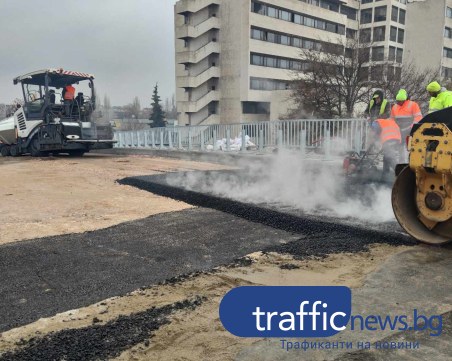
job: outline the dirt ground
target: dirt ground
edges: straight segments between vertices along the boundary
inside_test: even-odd
[[[324,259],[299,261],[291,257],[278,254],[264,254],[258,253],[248,256],[254,260],[251,266],[229,269],[221,268],[212,274],[203,274],[176,284],[155,286],[144,290],[138,290],[124,297],[116,297],[81,309],[68,311],[49,318],[39,320],[29,325],[4,332],[0,338],[0,352],[14,349],[16,342],[68,328],[80,328],[90,326],[96,317],[103,324],[120,316],[138,312],[154,307],[159,307],[198,296],[205,297],[205,302],[198,309],[180,311],[173,315],[170,323],[162,327],[147,341],[123,352],[116,360],[124,361],[129,360],[139,361],[143,360],[180,361],[196,360],[223,361],[233,360],[243,347],[261,341],[261,339],[241,339],[230,334],[222,327],[218,314],[219,303],[224,295],[232,288],[248,285],[270,285],[274,286],[303,285],[343,285],[353,288],[360,287],[366,275],[373,271],[390,256],[406,249],[405,247],[395,247],[379,244],[366,253],[332,255]],[[295,266],[291,271],[279,267],[288,264]]]
[[[213,274],[203,274],[176,284],[155,286],[144,290],[138,290],[124,297],[115,297],[81,309],[68,311],[0,334],[0,352],[16,349],[16,342],[67,328],[79,328],[92,325],[94,317],[104,323],[117,317],[199,296],[205,297],[203,304],[194,310],[179,311],[171,317],[171,323],[160,328],[148,341],[123,352],[116,360],[203,360],[216,361],[233,360],[241,348],[259,341],[258,339],[239,339],[223,329],[218,314],[218,308],[222,297],[232,288],[243,285],[342,285],[360,288],[366,275],[372,272],[389,257],[406,248],[379,245],[364,253],[332,255],[324,259],[298,261],[289,256],[257,253],[249,256],[254,260],[251,266],[228,269],[223,267]],[[159,213],[187,209],[189,205],[164,198],[133,188],[116,184],[115,180],[129,176],[144,175],[173,171],[223,169],[221,165],[138,156],[120,157],[94,155],[81,159],[65,158],[33,159],[29,158],[0,160],[0,168],[4,181],[0,185],[2,221],[0,225],[0,244],[45,236],[87,231],[102,228]],[[296,267],[282,270],[281,265],[290,263]]]
[[[0,157],[0,172],[2,179],[0,186],[0,213],[2,219],[0,225],[0,244],[54,235],[84,232],[107,227],[128,221],[147,217],[155,214],[180,210],[192,207],[186,204],[157,196],[132,187],[116,184],[115,180],[130,176],[146,175],[178,171],[223,169],[226,167],[214,164],[141,156],[132,156],[126,157],[95,155],[88,155],[83,158],[55,157],[34,159],[27,157],[18,159]]]

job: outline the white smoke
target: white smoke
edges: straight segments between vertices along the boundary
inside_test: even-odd
[[[391,204],[391,188],[369,184],[358,187],[349,187],[347,192],[347,180],[342,173],[342,161],[338,158],[334,161],[328,161],[309,159],[303,159],[299,153],[285,151],[279,153],[269,160],[249,164],[249,160],[243,163],[235,175],[220,174],[213,176],[200,173],[188,173],[183,176],[176,177],[172,176],[168,177],[168,184],[194,191],[200,191],[248,203],[257,204],[261,203],[278,205],[279,208],[284,207],[294,208],[309,214],[345,218],[351,218],[372,223],[380,223],[394,220]]]

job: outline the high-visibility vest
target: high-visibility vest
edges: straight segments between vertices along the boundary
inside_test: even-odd
[[[385,113],[388,102],[386,99],[383,99],[380,107],[379,114],[379,115],[383,115]],[[375,104],[375,100],[373,98],[370,102],[369,108],[369,112],[370,112],[372,108],[373,108]]]
[[[391,140],[396,140],[400,142],[402,138],[400,129],[395,120],[390,118],[391,119],[377,119],[376,121],[379,125],[381,130],[380,135],[380,140],[381,144],[383,144],[388,141]]]
[[[404,133],[410,131],[413,125],[414,124],[419,122],[422,118],[422,113],[418,104],[414,101],[406,100],[402,105],[396,104],[392,107],[391,112],[391,118],[395,120],[395,121],[399,126],[403,134]]]
[[[430,100],[429,105],[429,113],[431,113],[452,106],[452,92],[442,90],[436,97],[432,97]]]
[[[69,85],[65,87],[64,101],[65,100],[73,100],[75,97],[75,88],[70,85]]]

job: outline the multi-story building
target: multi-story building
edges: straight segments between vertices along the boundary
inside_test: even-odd
[[[395,71],[401,67],[396,65],[403,60],[406,7],[405,0],[292,0],[181,0],[175,5],[176,95],[180,124],[236,123],[278,119],[286,114],[290,106],[288,86],[296,71],[302,71],[305,65],[300,56],[300,49],[320,50],[324,43],[343,44],[347,38],[356,37],[359,28],[372,44],[371,58],[373,62],[393,61]]]
[[[370,79],[379,77],[383,75],[389,62],[388,76],[399,76],[401,71],[405,49],[405,39],[407,12],[406,0],[361,0],[360,5],[360,17],[359,19],[360,39],[370,43],[371,45],[371,52],[370,59],[373,68],[370,75]]]
[[[419,67],[423,67],[437,69],[441,76],[447,78],[452,78],[452,0],[409,0],[407,9],[409,13],[406,29],[407,31],[406,41],[407,55],[406,60],[410,59]]]

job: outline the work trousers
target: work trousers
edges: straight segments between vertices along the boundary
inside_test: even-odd
[[[395,170],[396,164],[397,166],[399,156],[400,148],[400,142],[397,140],[389,140],[382,145],[383,155],[383,173],[388,173],[392,170]]]

